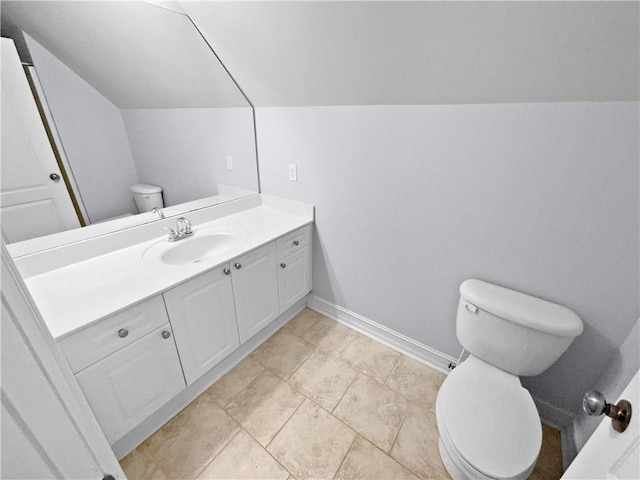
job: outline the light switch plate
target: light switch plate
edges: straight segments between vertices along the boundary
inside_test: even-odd
[[[297,165],[295,164],[289,164],[288,166],[289,176],[289,180],[292,181],[297,181]]]
[[[231,155],[227,155],[226,158],[226,168],[229,170],[233,170],[233,159]]]

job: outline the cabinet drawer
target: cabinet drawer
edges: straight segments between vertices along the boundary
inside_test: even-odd
[[[108,440],[112,444],[138,425],[186,387],[170,325],[167,323],[135,342],[92,365],[76,375],[78,381]]]
[[[145,335],[168,322],[168,318],[162,297],[158,296],[130,308],[124,311],[102,320],[69,336],[62,339],[58,342],[74,373],[83,369],[103,358],[141,338]]]
[[[277,256],[278,260],[298,251],[310,244],[311,238],[311,225],[309,225],[284,236],[277,240]]]

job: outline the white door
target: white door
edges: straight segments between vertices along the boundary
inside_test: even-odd
[[[2,230],[5,240],[10,243],[79,227],[81,227],[61,174],[12,39],[1,38],[1,149],[0,206],[2,218]]]
[[[61,353],[36,310],[2,242],[1,370],[2,379],[1,390],[0,428],[2,453],[0,460],[0,478],[13,479],[103,479],[107,474],[119,479],[126,478],[118,462]]]
[[[238,334],[231,283],[228,266],[224,266],[199,276],[163,294],[187,384],[191,384],[216,365],[239,346]]]
[[[276,246],[274,242],[242,256],[232,262],[232,279],[240,338],[241,343],[245,342],[279,315],[278,285],[278,276],[276,264]]]
[[[639,389],[640,383],[639,370],[619,398],[629,400],[632,405],[632,412],[631,423],[624,432],[620,433],[614,430],[610,418],[603,416],[603,420],[566,471],[562,478],[567,479],[632,479],[636,480],[640,478],[640,398]],[[607,399],[610,403],[613,399]]]

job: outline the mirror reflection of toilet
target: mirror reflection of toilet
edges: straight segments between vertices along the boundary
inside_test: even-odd
[[[135,184],[130,187],[134,197],[139,214],[151,211],[154,208],[162,209],[164,207],[162,193],[162,188],[158,186],[147,184]]]
[[[566,350],[583,329],[582,321],[571,309],[479,280],[467,280],[461,284],[456,326],[457,337],[470,356],[450,373],[440,388],[436,403],[436,416],[439,433],[439,447],[442,460],[449,474],[455,479],[525,479],[533,470],[541,447],[542,437],[541,422],[533,400],[528,391],[521,386],[519,376],[538,375],[550,367]]]

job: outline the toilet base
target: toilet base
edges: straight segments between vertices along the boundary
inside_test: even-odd
[[[439,451],[442,462],[450,476],[454,480],[493,480],[492,478],[481,474],[480,472],[475,472],[471,474],[462,470],[451,457],[448,452],[441,437],[439,437],[438,443]]]

